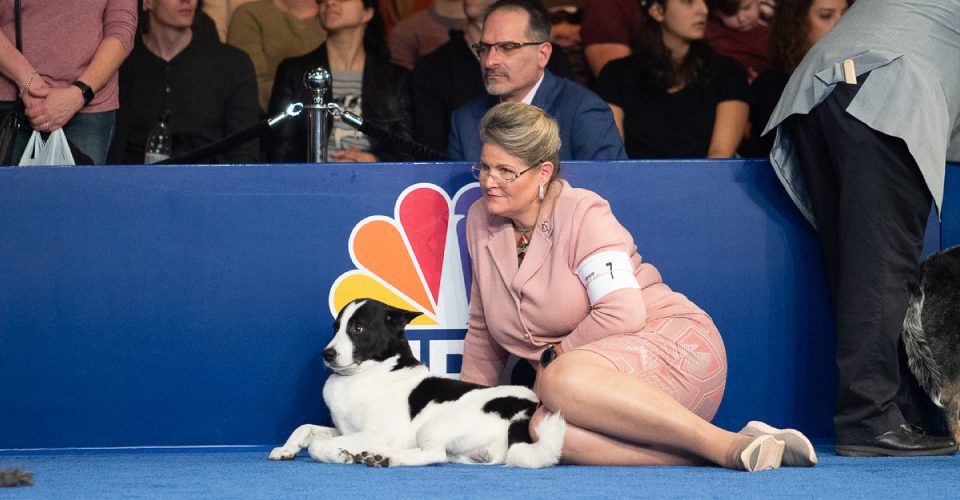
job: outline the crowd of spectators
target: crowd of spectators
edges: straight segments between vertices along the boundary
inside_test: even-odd
[[[147,134],[165,114],[177,145],[175,154],[213,142],[276,114],[292,101],[308,100],[301,74],[317,64],[331,69],[334,83],[327,97],[371,123],[441,153],[448,151],[454,111],[476,99],[523,100],[539,105],[558,84],[579,102],[604,102],[612,113],[600,113],[617,131],[627,158],[766,156],[772,138],[759,136],[790,74],[806,51],[836,23],[853,0],[531,0],[543,7],[553,27],[548,35],[531,29],[533,12],[504,40],[485,39],[484,20],[494,0],[440,0],[411,2],[405,18],[397,19],[397,0],[383,7],[377,0],[138,0],[139,28],[132,40],[119,38],[107,31],[99,39],[111,40],[127,58],[112,76],[94,86],[97,99],[76,111],[77,120],[103,108],[101,94],[109,91],[118,102],[110,156],[104,160],[102,147],[90,155],[96,162],[131,163],[141,161]],[[234,153],[210,159],[216,162],[305,162],[307,137],[304,115]],[[425,159],[376,137],[370,137],[332,119],[329,161],[391,161]],[[31,67],[13,52],[13,16],[0,12],[5,62],[0,67],[0,107],[11,107],[28,82]],[[38,73],[31,89],[70,87],[63,69],[44,69],[50,62],[30,61]],[[505,70],[535,78],[520,96],[501,95],[491,91]],[[37,129],[71,126],[44,116]],[[471,160],[470,149],[453,151],[455,159]],[[28,20],[42,13],[29,3],[24,8]],[[453,130],[459,142],[476,130]],[[133,0],[104,0],[105,5],[133,4]],[[32,92],[25,93],[30,109],[38,109]],[[521,42],[519,51],[502,42]],[[385,24],[382,15],[386,11],[395,15]]]

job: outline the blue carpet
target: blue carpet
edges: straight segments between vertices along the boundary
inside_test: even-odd
[[[286,498],[525,498],[848,498],[957,498],[959,483],[960,456],[920,458],[848,458],[833,456],[832,447],[820,448],[820,465],[810,469],[790,468],[751,474],[710,467],[593,467],[567,466],[538,470],[522,470],[491,466],[447,465],[419,468],[373,469],[360,466],[317,464],[304,455],[291,462],[268,462],[266,448],[180,450],[0,452],[0,468],[20,466],[35,473],[35,487],[0,488],[0,498],[70,498]]]

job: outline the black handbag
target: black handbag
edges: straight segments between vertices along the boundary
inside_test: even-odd
[[[19,105],[17,109],[4,112],[1,120],[0,118],[0,165],[5,166],[9,166],[14,165],[12,159],[15,140],[19,130],[19,121],[18,117]]]
[[[20,117],[23,113],[23,101],[18,96],[14,110],[4,111],[0,117],[0,166],[10,166],[15,164],[12,157],[14,146],[20,127]],[[17,50],[22,52],[22,35],[20,0],[14,0],[16,39],[16,46]]]

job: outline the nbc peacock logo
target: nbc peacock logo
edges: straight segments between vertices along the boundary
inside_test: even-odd
[[[408,325],[407,332],[414,354],[434,372],[454,376],[459,375],[469,308],[469,294],[472,278],[465,238],[466,215],[469,208],[481,195],[478,183],[473,183],[463,187],[451,199],[444,190],[434,184],[420,183],[408,187],[397,198],[392,217],[374,215],[364,218],[353,227],[348,243],[349,255],[355,268],[342,274],[334,281],[329,294],[329,307],[333,317],[346,303],[359,298],[372,298],[397,307],[424,313]]]

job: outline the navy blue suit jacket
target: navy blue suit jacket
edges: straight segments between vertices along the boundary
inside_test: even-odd
[[[609,106],[593,92],[573,81],[558,77],[545,70],[543,80],[534,97],[532,104],[544,110],[558,122],[562,144],[560,152],[560,160],[582,160],[627,159],[623,144]],[[478,161],[482,145],[479,136],[479,123],[484,114],[499,102],[499,96],[484,95],[470,101],[455,110],[452,115],[448,149],[448,154],[452,160]]]

